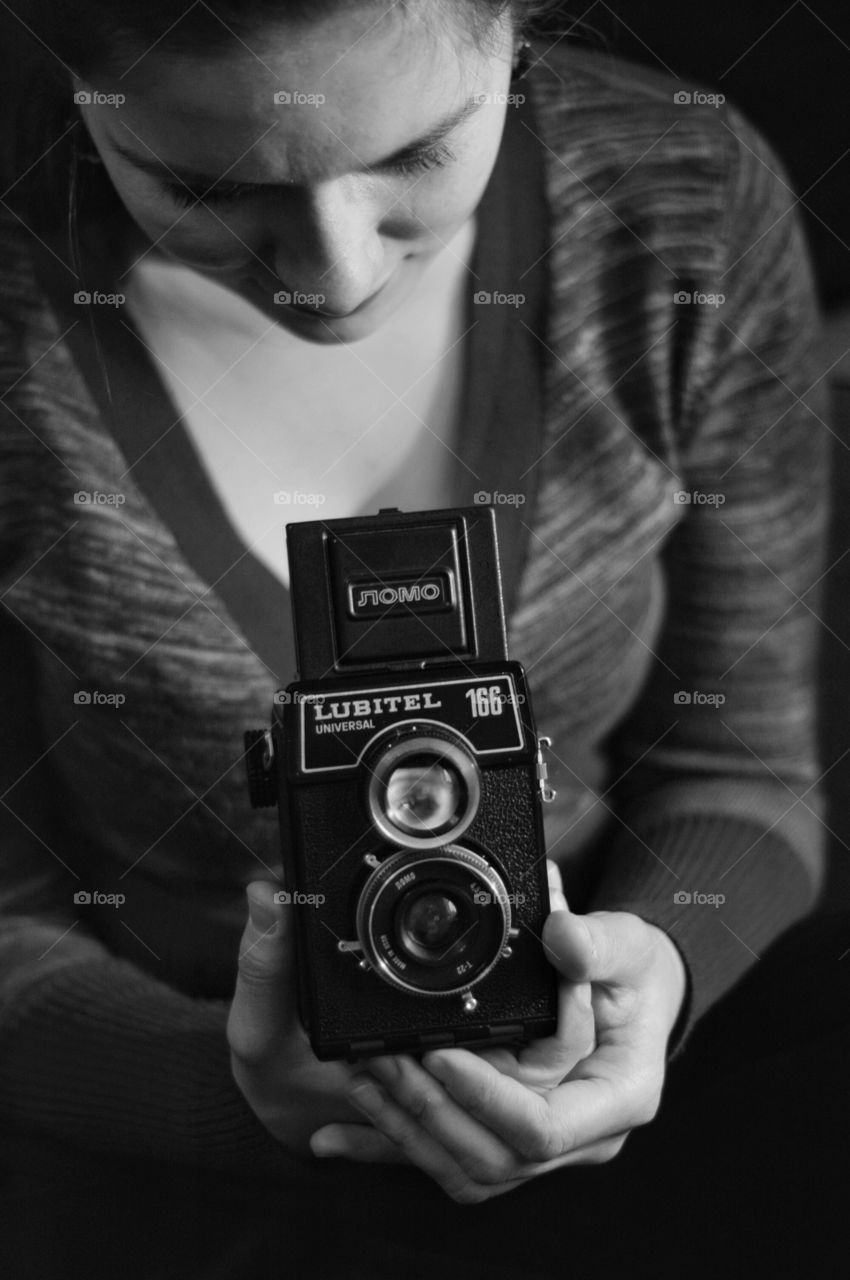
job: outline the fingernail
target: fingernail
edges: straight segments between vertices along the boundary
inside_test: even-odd
[[[345,1143],[331,1135],[326,1135],[319,1133],[311,1138],[310,1142],[311,1150],[315,1156],[322,1158],[341,1156],[346,1153],[347,1148]]]
[[[590,983],[581,983],[576,985],[575,990],[575,995],[578,1002],[581,1006],[588,1009],[592,1009],[592,989]]]
[[[401,1070],[397,1061],[394,1057],[388,1056],[374,1059],[369,1064],[369,1070],[388,1083],[395,1083],[400,1078]]]
[[[277,930],[279,922],[277,915],[266,903],[259,900],[252,893],[250,887],[247,891],[247,896],[250,921],[261,934],[274,934]]]
[[[377,1116],[383,1110],[384,1100],[382,1094],[376,1085],[370,1082],[362,1081],[355,1086],[350,1092],[350,1097],[353,1104],[370,1116]]]
[[[423,1065],[428,1072],[436,1078],[441,1080],[445,1077],[447,1064],[445,1058],[440,1056],[438,1052],[432,1052],[425,1055],[423,1059]]]

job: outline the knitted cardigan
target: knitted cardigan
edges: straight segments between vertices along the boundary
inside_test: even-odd
[[[528,668],[539,726],[554,739],[553,779],[560,795],[546,821],[551,855],[561,860],[573,908],[633,911],[667,931],[685,959],[689,988],[675,1050],[681,1052],[695,1023],[814,901],[822,880],[823,847],[815,714],[818,583],[824,568],[828,439],[822,390],[809,373],[818,320],[807,253],[786,172],[759,134],[732,108],[674,101],[675,82],[602,54],[571,52],[536,68],[527,82],[551,223],[546,327],[540,335],[544,442],[517,483],[531,498],[518,512],[526,546],[508,619],[510,653]],[[242,730],[267,723],[278,676],[260,659],[214,585],[200,576],[129,466],[75,359],[65,321],[39,284],[34,261],[47,250],[19,219],[3,212],[0,368],[0,584],[4,696],[0,838],[0,1124],[105,1149],[264,1175],[287,1169],[287,1157],[256,1120],[231,1079],[225,1027],[248,881],[279,870],[276,813],[248,808],[242,760]],[[123,503],[74,503],[78,492],[122,493]],[[123,701],[80,703],[80,691],[123,695]],[[500,453],[496,438],[479,455]]]

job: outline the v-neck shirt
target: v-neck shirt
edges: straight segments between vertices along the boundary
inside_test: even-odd
[[[528,523],[536,490],[534,462],[543,450],[543,336],[548,295],[546,261],[550,235],[542,152],[530,97],[508,108],[499,154],[476,213],[477,233],[466,286],[462,372],[456,445],[446,479],[444,507],[472,505],[488,498],[497,504],[503,594],[508,618],[516,598],[528,540]],[[279,683],[289,683],[295,672],[289,593],[283,583],[247,545],[227,513],[155,358],[128,314],[117,323],[109,307],[91,307],[88,325],[74,324],[67,338],[91,391],[137,485],[172,534],[189,564],[220,598],[251,648]],[[138,229],[119,217],[105,224],[102,216],[80,226],[81,275],[105,292],[121,293],[127,286],[139,244]],[[79,320],[60,271],[42,259],[41,280],[59,314],[70,322]],[[522,504],[509,502],[522,476]],[[286,514],[281,506],[281,555]],[[340,514],[323,506],[324,518]]]
[[[161,256],[143,255],[133,269],[125,295],[130,315],[154,357],[224,512],[245,544],[288,589],[289,568],[281,534],[282,524],[320,518],[326,509],[337,518],[373,514],[383,507],[416,510],[442,506],[459,435],[469,267],[476,231],[474,214],[440,248],[394,313],[372,333],[353,343],[310,341],[288,327],[280,304],[277,319],[220,281]],[[396,269],[411,269],[403,256]]]

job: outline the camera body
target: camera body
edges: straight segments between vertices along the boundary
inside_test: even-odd
[[[413,513],[382,511],[376,517],[299,523],[286,526],[299,679],[275,695],[271,730],[245,734],[252,803],[278,803],[287,890],[294,909],[300,1012],[317,1057],[354,1059],[390,1052],[420,1052],[437,1046],[518,1044],[553,1033],[556,1023],[557,980],[539,939],[550,907],[541,806],[552,794],[523,669],[508,659],[493,508],[476,507]]]

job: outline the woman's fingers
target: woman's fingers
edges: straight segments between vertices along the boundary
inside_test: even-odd
[[[484,1187],[504,1184],[512,1178],[517,1157],[461,1111],[448,1099],[436,1081],[419,1081],[416,1074],[427,1075],[413,1060],[385,1059],[379,1070],[388,1077],[394,1076],[393,1092],[405,1101],[398,1101],[385,1086],[363,1080],[351,1092],[352,1103],[396,1146],[404,1158],[429,1176],[459,1203],[473,1203],[485,1198]],[[346,1153],[350,1158],[373,1159],[371,1145],[361,1134],[347,1134],[350,1144]],[[395,1077],[392,1062],[398,1063],[399,1074]],[[453,1155],[456,1149],[461,1155],[462,1163]]]
[[[275,901],[276,884],[259,880],[250,884],[247,890],[249,917],[240,943],[236,987],[228,1019],[227,1036],[232,1052],[248,1065],[264,1063],[284,1038],[300,1031],[295,1005],[293,943],[290,927],[290,908]]]
[[[581,918],[564,909],[548,917],[546,943],[562,977],[558,1034],[514,1054],[502,1048],[475,1053],[457,1048],[427,1052],[421,1063],[407,1056],[372,1059],[368,1068],[380,1084],[361,1079],[351,1093],[352,1101],[386,1139],[458,1201],[474,1203],[562,1165],[601,1162],[615,1157],[632,1129],[651,1120],[657,1110],[663,1079],[663,1059],[639,996],[651,970],[652,940],[648,925],[627,913],[598,913]],[[356,1128],[341,1125],[333,1136],[351,1159],[381,1159],[382,1143]],[[607,1023],[594,1008],[597,998],[610,1007]]]
[[[373,1059],[370,1070],[380,1079],[380,1090],[366,1084],[364,1092],[356,1091],[351,1100],[388,1136],[400,1145],[408,1157],[433,1176],[454,1177],[458,1169],[476,1184],[488,1185],[528,1175],[531,1167],[569,1160],[588,1162],[590,1149],[601,1150],[632,1127],[629,1105],[611,1106],[611,1090],[605,1081],[580,1081],[581,1088],[567,1098],[569,1084],[542,1096],[497,1072],[476,1056],[456,1050],[428,1056],[453,1063],[458,1072],[444,1076],[444,1089],[431,1072],[409,1057]],[[591,1085],[599,1086],[593,1095],[588,1092]],[[442,1154],[438,1160],[435,1143]]]
[[[567,902],[564,894],[562,880],[559,868],[551,859],[547,859],[547,871],[550,900],[550,911],[568,910]]]
[[[580,915],[561,910],[552,912],[545,922],[542,938],[548,959],[563,977],[572,982],[588,982],[630,987],[638,984],[650,962],[655,943],[648,926],[636,915],[626,912],[596,912]]]
[[[479,1128],[478,1133],[468,1128],[465,1149],[459,1150],[456,1132],[451,1130],[452,1149],[447,1148],[430,1130],[440,1126],[434,1120],[440,1105],[434,1104],[425,1116],[421,1111],[418,1117],[392,1095],[386,1085],[366,1087],[364,1081],[355,1103],[377,1128],[370,1131],[367,1126],[339,1124],[327,1127],[314,1135],[312,1146],[316,1155],[333,1155],[364,1162],[387,1162],[392,1158],[385,1143],[396,1150],[398,1160],[415,1165],[445,1190],[458,1203],[477,1203],[510,1190],[533,1177],[570,1164],[593,1164],[608,1161],[618,1154],[629,1134],[623,1132],[545,1162],[530,1162],[499,1144],[492,1146],[492,1135]],[[406,1096],[404,1087],[397,1079],[394,1089],[401,1096]]]
[[[591,983],[569,983],[560,981],[558,997],[558,1021],[556,1034],[533,1042],[519,1050],[516,1078],[531,1088],[552,1089],[565,1079],[578,1063],[592,1053],[596,1044],[596,1026],[592,1003]]]
[[[397,1155],[394,1162],[374,1140],[382,1136],[364,1125],[333,1125],[314,1136],[324,1141],[326,1137],[331,1150],[317,1150],[316,1154],[339,1156],[363,1163],[401,1163],[417,1167],[435,1182],[457,1203],[478,1203],[491,1197],[508,1191],[522,1182],[524,1178],[513,1178],[502,1183],[478,1184],[470,1177],[422,1131],[417,1134],[415,1124],[406,1119],[401,1109],[396,1108],[397,1116],[391,1121],[388,1111],[384,1123],[396,1124],[399,1135],[403,1132],[409,1134],[406,1140],[400,1137],[398,1142],[385,1139]]]
[[[517,1050],[502,1048],[476,1050],[476,1055],[500,1072],[532,1089],[542,1091],[554,1088],[566,1078],[579,1062],[591,1054],[596,1044],[595,1021],[591,1000],[591,984],[570,984],[562,981],[559,985],[557,1030],[554,1035],[537,1040]]]
[[[412,1057],[398,1056],[372,1059],[369,1069],[383,1086],[384,1102],[389,1102],[387,1095],[401,1108],[401,1114],[414,1123],[408,1125],[395,1116],[392,1106],[384,1106],[382,1130],[388,1132],[384,1125],[391,1120],[396,1128],[389,1136],[400,1142],[410,1157],[409,1143],[420,1143],[425,1134],[469,1177],[480,1182],[500,1181],[509,1174],[516,1162],[516,1156],[501,1138],[468,1113],[452,1099],[440,1083]],[[378,1091],[373,1090],[371,1095],[353,1094],[353,1101],[359,1106],[375,1100]],[[426,1156],[431,1148],[425,1143]]]
[[[653,1073],[645,1071],[627,1046],[603,1045],[577,1066],[571,1079],[545,1094],[536,1093],[499,1072],[479,1057],[463,1050],[442,1050],[429,1053],[422,1062],[428,1072],[436,1077],[459,1107],[530,1162],[549,1162],[627,1131],[653,1117],[660,1091]]]
[[[378,1130],[367,1124],[347,1124],[335,1123],[324,1127],[315,1132],[309,1140],[312,1154],[322,1158],[343,1157],[367,1162],[382,1163],[409,1164],[409,1160],[399,1146]]]

